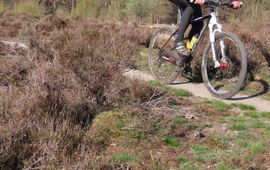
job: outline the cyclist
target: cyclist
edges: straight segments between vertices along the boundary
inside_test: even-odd
[[[190,55],[189,51],[188,50],[185,46],[183,42],[184,38],[184,34],[188,26],[191,17],[201,17],[202,15],[201,5],[203,5],[204,4],[206,0],[168,0],[170,1],[179,7],[183,11],[178,34],[174,46],[177,52],[180,57],[180,60],[185,58],[185,57]],[[201,30],[203,27],[203,21],[199,22],[195,22],[192,24],[192,28],[189,34],[189,39],[191,39],[195,34],[199,34]],[[232,2],[232,8],[237,9],[241,7],[242,3],[238,0],[231,0]]]

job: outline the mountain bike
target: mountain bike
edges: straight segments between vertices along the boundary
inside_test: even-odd
[[[204,26],[198,38],[197,43],[192,47],[191,54],[184,62],[184,64],[178,64],[179,57],[173,46],[178,32],[179,27],[175,29],[166,26],[159,29],[152,37],[149,47],[148,62],[152,73],[155,78],[161,80],[169,85],[176,80],[180,73],[183,73],[187,66],[190,66],[191,62],[198,51],[199,47],[204,44],[202,43],[209,29],[209,41],[206,45],[203,54],[201,66],[201,73],[204,84],[212,95],[219,98],[226,99],[233,97],[241,88],[245,80],[247,69],[247,60],[244,45],[238,37],[232,33],[222,31],[222,25],[217,21],[216,8],[221,7],[226,7],[231,8],[231,3],[225,3],[208,1],[204,4],[210,8],[210,13],[201,17],[190,20],[190,23],[204,21]]]

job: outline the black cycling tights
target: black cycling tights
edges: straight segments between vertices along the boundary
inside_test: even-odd
[[[179,8],[183,11],[179,30],[178,35],[176,39],[176,43],[179,42],[183,42],[185,30],[186,30],[189,24],[189,22],[193,15],[194,19],[195,18],[202,16],[202,11],[200,5],[194,4],[189,3],[188,0],[168,0],[180,7]],[[192,28],[189,35],[189,39],[191,39],[193,35],[198,34],[199,34],[203,27],[203,21],[199,22],[195,22],[192,24]]]

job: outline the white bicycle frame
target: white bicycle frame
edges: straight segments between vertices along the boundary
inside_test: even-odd
[[[208,25],[209,29],[209,33],[211,45],[211,49],[214,63],[215,63],[215,66],[213,67],[217,68],[221,66],[219,61],[217,59],[217,55],[215,47],[215,39],[216,35],[218,32],[222,32],[222,25],[217,22],[217,18],[215,10],[214,12],[211,12],[211,17],[210,21]],[[226,61],[225,47],[224,40],[220,40],[220,44],[222,56],[222,61]]]

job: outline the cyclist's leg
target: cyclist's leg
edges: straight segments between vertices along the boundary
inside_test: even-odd
[[[183,11],[180,24],[179,26],[179,30],[176,38],[174,46],[180,57],[181,56],[189,56],[190,53],[186,47],[183,42],[184,38],[184,34],[189,24],[189,22],[191,18],[194,13],[194,10],[189,2],[186,1],[188,0],[169,0],[173,3],[179,6],[180,9],[181,7]],[[181,60],[184,58],[182,57],[180,58],[182,58]]]
[[[193,22],[192,24],[192,28],[189,34],[189,39],[190,39],[196,34],[200,34],[200,33],[202,29],[204,24],[203,25],[203,21],[199,21],[201,22]],[[200,17],[202,16],[202,12],[201,7],[202,6],[193,4],[191,5],[194,10],[194,12],[193,17],[196,18]]]
[[[183,42],[184,36],[184,34],[188,26],[189,22],[191,18],[194,13],[194,9],[192,8],[191,4],[186,1],[188,0],[169,0],[173,3],[179,6],[183,11],[181,18],[181,22],[180,22],[178,34],[176,39],[175,44],[181,42]]]

